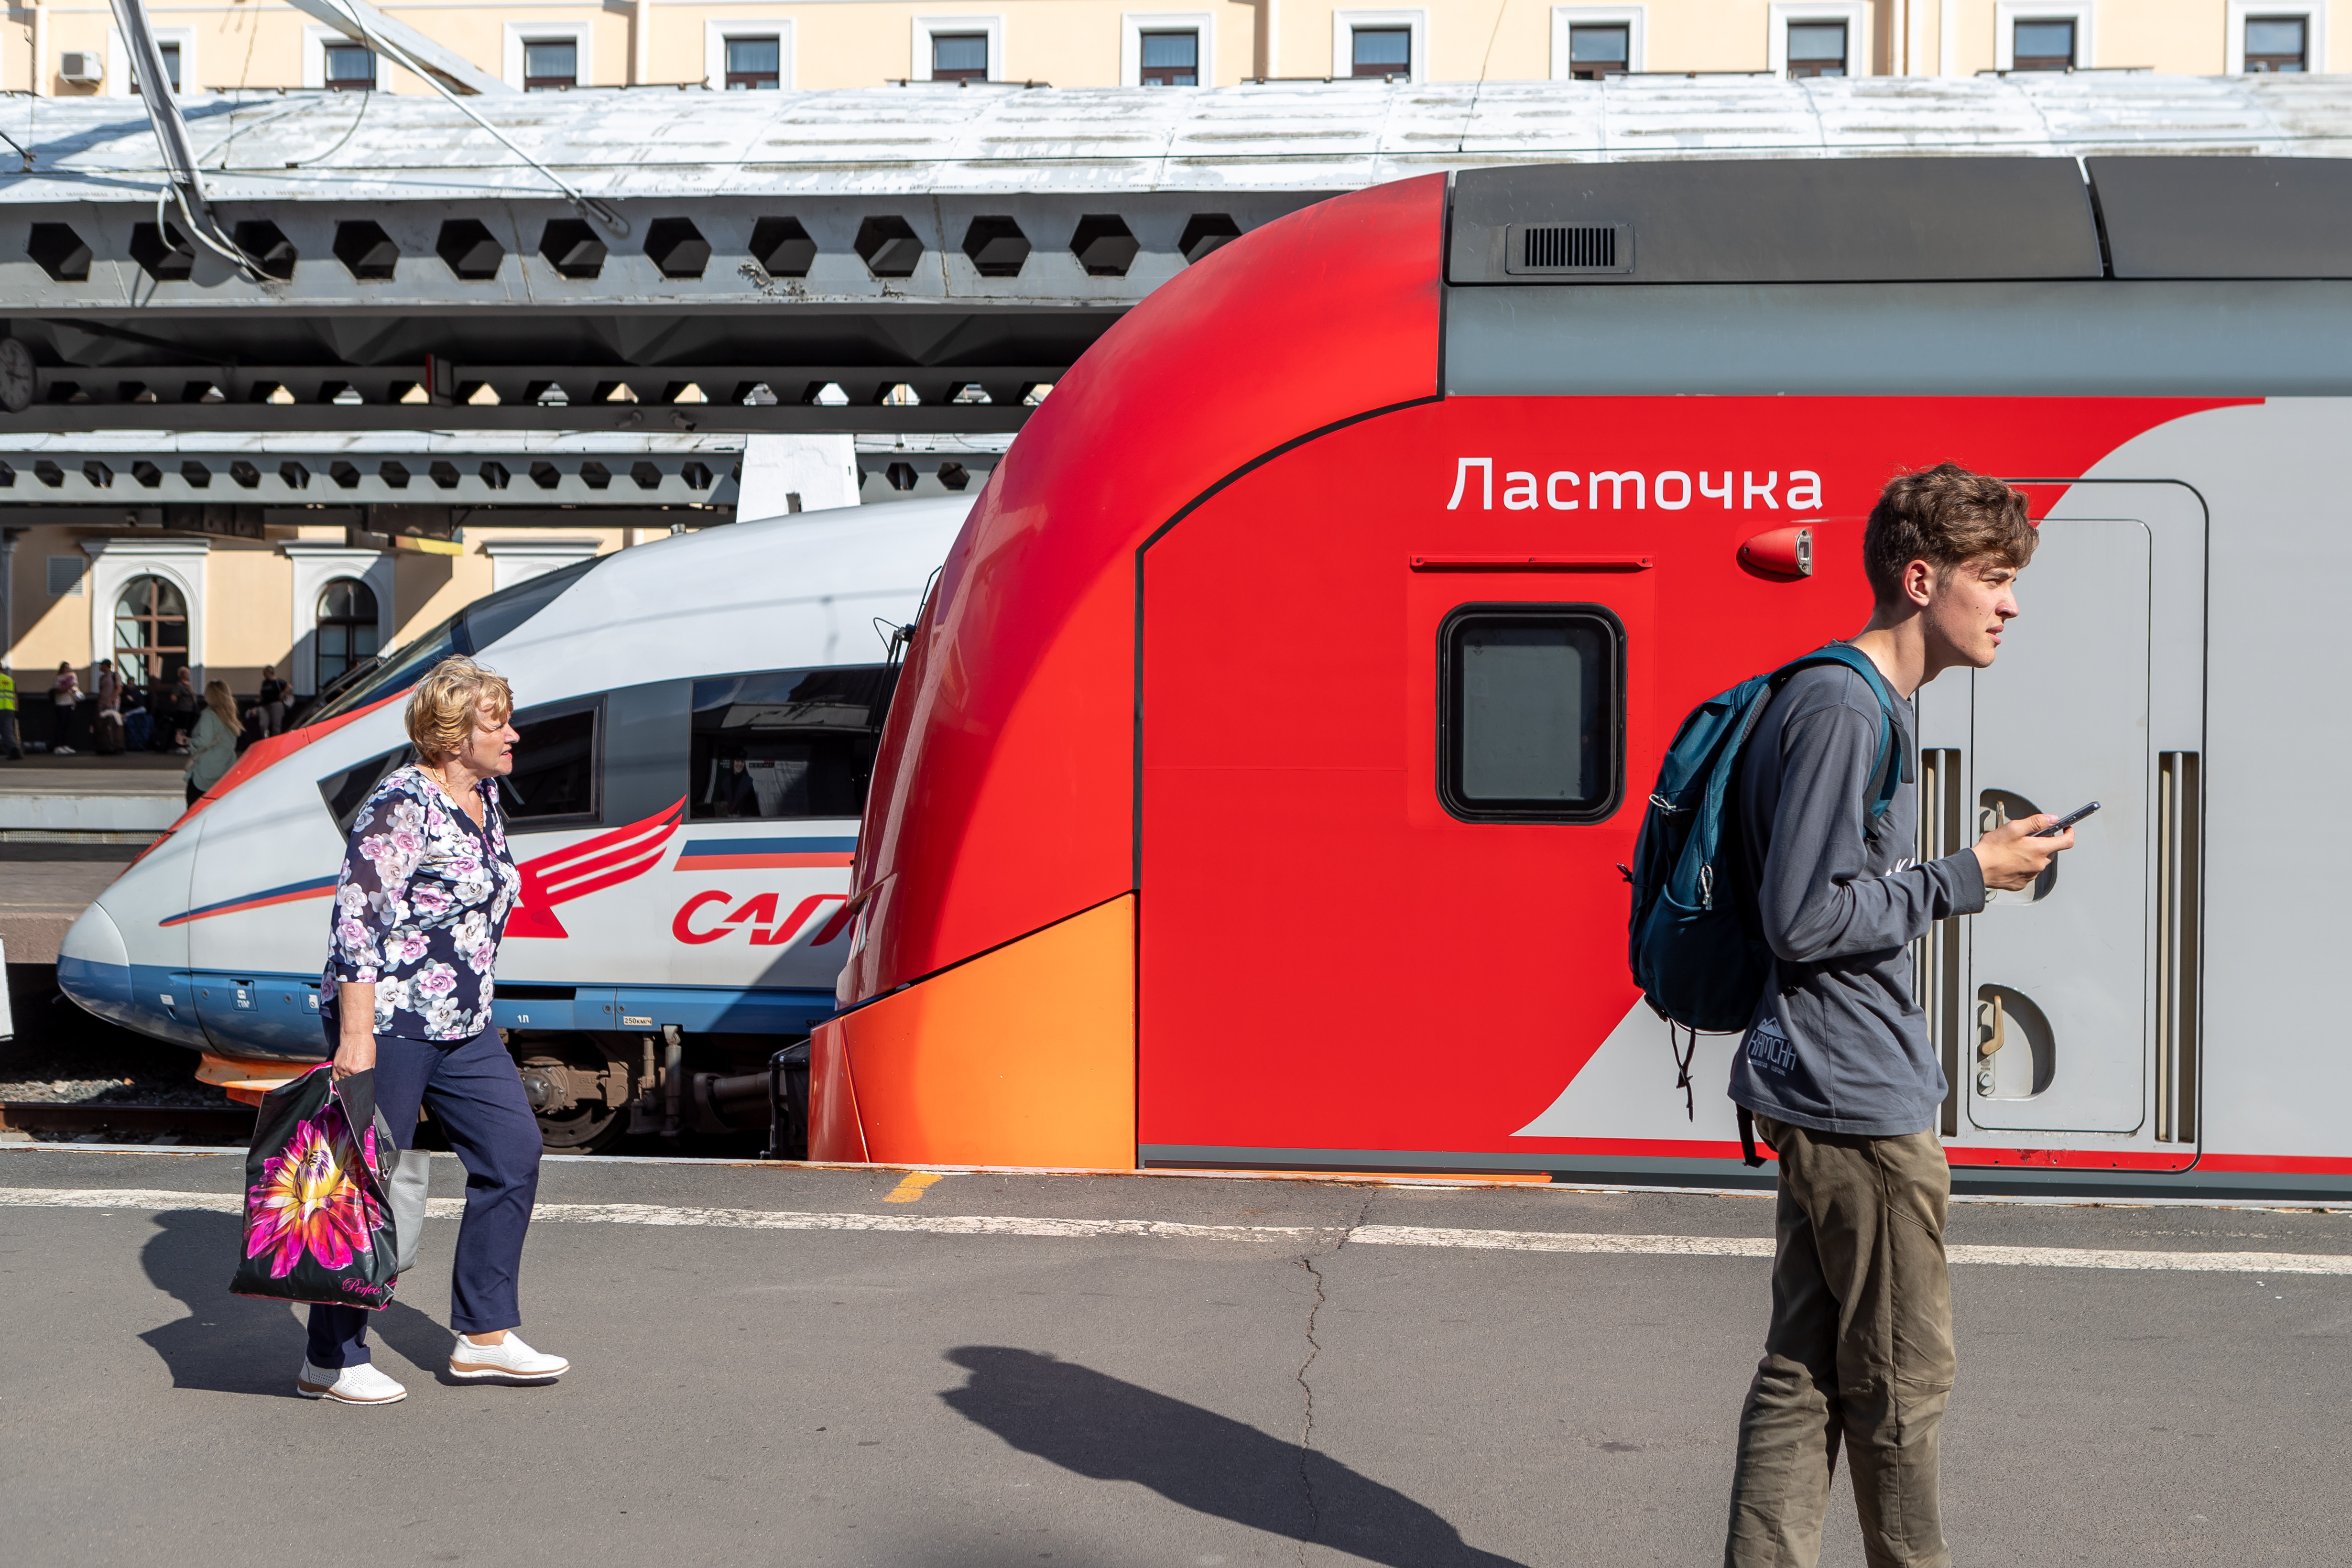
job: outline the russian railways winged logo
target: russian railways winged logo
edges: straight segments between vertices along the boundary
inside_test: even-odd
[[[518,864],[523,884],[521,900],[506,929],[507,937],[562,939],[569,935],[555,913],[555,906],[637,878],[657,864],[683,818],[687,803],[683,796],[669,808],[635,823]]]

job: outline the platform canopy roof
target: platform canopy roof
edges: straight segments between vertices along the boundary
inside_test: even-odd
[[[132,428],[233,432],[436,428],[1004,432],[1122,310],[1228,239],[1329,194],[1433,171],[1544,162],[1674,158],[2183,153],[2352,156],[2352,79],[2083,74],[1790,81],[1766,76],[1639,77],[1593,83],[1276,83],[1202,89],[1058,89],[1006,84],[749,94],[653,88],[469,98],[465,110],[433,96],[331,93],[193,95],[182,100],[215,213],[267,275],[255,279],[191,238],[168,207],[158,145],[137,98],[0,99],[0,129],[30,160],[0,152],[0,322],[38,362],[34,405],[0,416],[0,434]]]

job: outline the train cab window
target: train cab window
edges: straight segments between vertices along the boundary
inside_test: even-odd
[[[348,836],[363,805],[380,782],[396,769],[415,759],[414,748],[404,745],[363,760],[317,782],[320,795],[340,833]]]
[[[507,820],[519,829],[531,830],[598,821],[603,702],[575,702],[520,711],[511,721],[518,733],[512,772],[499,782],[500,804]]]
[[[1456,818],[1475,822],[1593,822],[1613,814],[1622,794],[1622,627],[1610,612],[1598,605],[1487,604],[1461,606],[1447,617],[1439,635],[1439,784],[1444,805]]]
[[[733,818],[854,818],[861,816],[884,717],[898,669],[879,665],[775,671],[695,681],[692,693],[690,818],[698,820]]]

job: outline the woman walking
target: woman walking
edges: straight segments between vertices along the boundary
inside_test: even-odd
[[[457,1237],[452,1294],[450,1375],[458,1379],[546,1383],[568,1371],[568,1361],[535,1351],[519,1338],[518,1274],[538,1177],[541,1139],[516,1068],[492,1024],[492,974],[504,926],[521,886],[502,830],[495,779],[512,769],[511,692],[505,679],[461,657],[438,663],[417,685],[406,706],[406,730],[421,761],[387,775],[363,805],[351,832],[334,902],[331,956],[321,984],[336,1079],[373,1069],[376,1103],[404,1149],[412,1139],[421,1102],[446,1131],[468,1173],[465,1216]],[[371,1364],[364,1309],[314,1304],[298,1393],[359,1405],[403,1400],[406,1389]]]
[[[204,709],[190,736],[188,766],[184,770],[187,805],[192,806],[228,772],[237,758],[236,742],[243,727],[227,684],[218,679],[207,681],[204,693]]]

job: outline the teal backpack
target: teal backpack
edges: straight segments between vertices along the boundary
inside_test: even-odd
[[[1889,811],[1898,782],[1908,773],[1895,752],[1894,695],[1869,658],[1844,643],[1832,643],[1704,701],[1685,719],[1665,755],[1638,837],[1633,866],[1621,868],[1633,887],[1628,954],[1633,979],[1653,1008],[1668,1023],[1687,1110],[1696,1119],[1690,1068],[1697,1034],[1745,1031],[1770,973],[1771,955],[1731,880],[1741,873],[1733,823],[1738,805],[1733,792],[1742,752],[1770,700],[1794,673],[1817,665],[1840,664],[1864,678],[1880,702],[1882,728],[1874,771],[1881,779],[1869,811],[1874,825]],[[1743,1107],[1739,1118],[1747,1162],[1760,1166],[1753,1147],[1749,1113]],[[1672,1038],[1677,1028],[1689,1034],[1687,1047]]]

